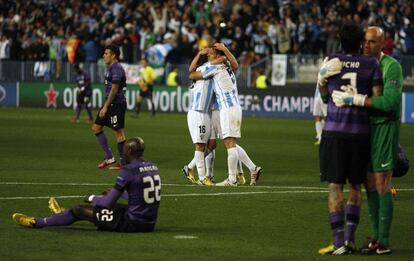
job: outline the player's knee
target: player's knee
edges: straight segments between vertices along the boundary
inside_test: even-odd
[[[124,129],[120,129],[115,132],[116,139],[118,143],[122,142],[126,140],[125,134],[123,130]]]
[[[215,149],[216,147],[216,140],[214,139],[215,140],[210,139],[208,142],[208,149],[211,151]]]
[[[90,214],[88,213],[90,212],[87,205],[79,205],[71,209],[71,211],[74,217],[78,220],[85,220],[89,219]]]
[[[102,131],[102,127],[96,124],[93,124],[91,128],[92,132],[95,134],[97,134]]]
[[[73,207],[71,210],[71,211],[73,215],[76,219],[81,219],[83,212],[83,210],[81,206],[79,205],[80,206]]]
[[[201,143],[196,143],[195,146],[196,151],[200,151],[204,152],[206,145],[207,144]]]

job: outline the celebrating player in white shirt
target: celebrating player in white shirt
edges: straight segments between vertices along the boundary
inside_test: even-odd
[[[229,61],[231,68],[222,64],[216,65],[211,64],[204,67],[201,71],[197,71],[190,73],[190,79],[195,80],[206,79],[210,79],[218,103],[220,114],[221,135],[223,139],[224,145],[228,153],[228,169],[229,177],[222,182],[215,184],[218,186],[237,186],[238,163],[239,159],[244,163],[248,163],[247,165],[251,172],[251,185],[255,185],[261,174],[262,168],[254,164],[248,157],[246,152],[242,149],[237,149],[236,139],[241,137],[241,130],[242,112],[238,97],[238,93],[236,79],[233,70],[237,70],[238,66],[237,61],[230,51],[221,43],[216,43],[213,48],[208,48],[207,56],[209,61],[212,61],[223,54]]]
[[[214,151],[208,151],[208,167],[207,176],[204,157],[208,140],[216,137],[215,132],[212,128],[211,121],[211,111],[214,102],[213,99],[214,94],[212,86],[212,81],[208,79],[200,79],[193,82],[189,90],[190,101],[189,110],[187,116],[187,120],[188,126],[192,140],[195,145],[195,151],[193,160],[189,164],[184,166],[183,171],[184,174],[190,182],[202,185],[206,185],[210,186],[214,184],[211,179],[212,160],[214,162]],[[201,56],[208,54],[208,48],[205,48],[198,53],[193,59],[190,65],[189,70],[190,73],[196,71],[205,71],[212,63],[217,64],[221,64],[227,59],[224,57],[218,57],[213,61],[209,61],[198,67],[196,66],[200,63]],[[196,181],[191,171],[195,166],[197,169],[198,177],[198,181]]]

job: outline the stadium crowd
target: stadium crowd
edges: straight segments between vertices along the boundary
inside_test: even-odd
[[[354,20],[363,25],[378,25],[386,29],[387,35],[385,52],[394,55],[414,55],[414,2],[409,0],[325,0],[321,1],[287,0],[197,0],[192,1],[186,0],[147,1],[131,0],[85,0],[81,1],[55,0],[0,0],[0,25],[1,29],[0,52],[0,60],[10,60],[67,61],[66,44],[70,38],[79,40],[75,58],[75,62],[95,62],[101,58],[103,47],[111,42],[122,47],[122,60],[130,63],[139,61],[145,50],[157,43],[171,42],[175,47],[166,58],[167,62],[176,63],[188,63],[197,51],[213,41],[219,41],[226,44],[243,66],[258,60],[272,53],[307,54],[323,54],[335,51],[339,43],[338,35],[339,25],[346,20]]]

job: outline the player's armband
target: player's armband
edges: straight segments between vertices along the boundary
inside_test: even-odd
[[[321,98],[324,104],[327,104],[329,99],[330,95],[329,93],[325,94],[321,94]]]

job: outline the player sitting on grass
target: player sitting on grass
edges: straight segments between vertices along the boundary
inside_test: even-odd
[[[87,204],[80,205],[70,209],[65,209],[60,206],[54,198],[49,199],[49,208],[54,215],[46,218],[36,218],[17,213],[13,214],[12,218],[17,223],[22,226],[30,228],[41,228],[51,226],[62,226],[69,225],[77,221],[85,220],[93,223],[100,230],[123,232],[149,232],[153,231],[156,223],[160,201],[160,197],[161,181],[158,168],[154,163],[143,159],[144,146],[144,142],[141,138],[137,137],[126,141],[124,149],[126,158],[128,164],[122,168],[116,180],[116,184],[104,195],[99,196],[93,195],[86,196],[85,201]],[[117,200],[122,196],[128,199],[128,205],[117,204]]]

